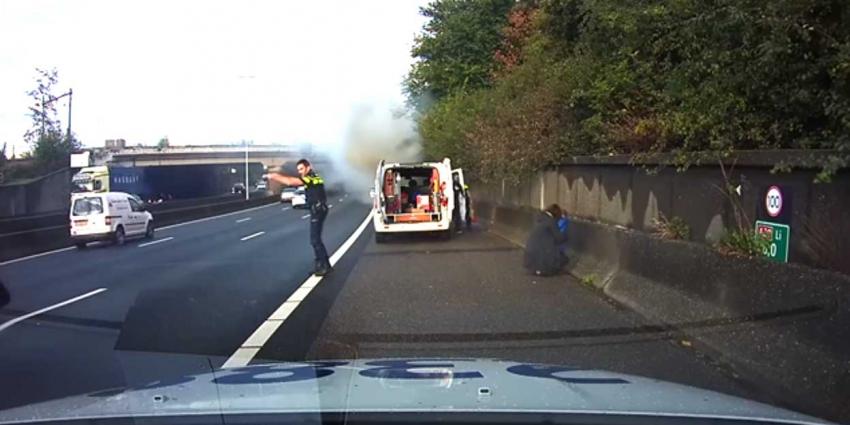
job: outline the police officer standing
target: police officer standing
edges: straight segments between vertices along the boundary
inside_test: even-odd
[[[328,209],[323,179],[312,169],[311,165],[307,159],[301,159],[296,163],[296,168],[300,177],[289,176],[278,172],[267,174],[268,179],[290,186],[305,186],[306,203],[310,210],[311,217],[310,222],[310,240],[314,250],[315,260],[314,275],[323,276],[332,271],[328,255],[321,239],[323,225],[329,209]]]

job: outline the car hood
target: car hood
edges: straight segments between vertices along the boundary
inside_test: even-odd
[[[313,412],[535,412],[731,418],[774,421],[789,423],[828,423],[818,419],[756,402],[701,389],[642,377],[559,366],[476,359],[359,359],[346,361],[327,361],[304,363],[268,363],[239,368],[216,370],[206,374],[179,376],[138,387],[109,390],[0,411],[0,423],[16,423],[41,420],[124,417]]]

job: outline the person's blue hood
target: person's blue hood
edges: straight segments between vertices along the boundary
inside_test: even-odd
[[[511,413],[524,412],[576,414],[717,418],[771,421],[795,424],[824,424],[822,420],[748,400],[677,384],[634,376],[556,366],[500,361],[465,359],[359,359],[361,360],[302,363],[270,363],[175,378],[136,388],[111,390],[0,411],[0,424],[44,420],[133,417],[157,417],[211,414],[216,415],[273,413],[352,412],[450,412]]]

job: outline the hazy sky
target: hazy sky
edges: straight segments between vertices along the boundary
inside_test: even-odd
[[[152,144],[167,135],[172,144],[204,144],[227,143],[247,139],[260,143],[321,143],[340,138],[354,104],[390,104],[403,102],[400,85],[411,63],[410,50],[414,37],[424,22],[417,9],[428,0],[308,1],[188,1],[0,0],[0,142],[15,143],[17,153],[26,148],[21,136],[29,127],[26,91],[34,87],[35,67],[56,68],[59,72],[59,93],[74,89],[72,129],[86,146],[102,146],[105,139],[124,138],[130,143]],[[63,99],[58,109],[60,118],[66,126],[67,104]]]

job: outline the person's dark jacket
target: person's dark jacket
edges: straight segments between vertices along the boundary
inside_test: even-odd
[[[559,246],[566,241],[566,234],[561,232],[558,227],[556,218],[544,212],[541,212],[536,223],[530,233],[527,240],[524,258],[524,266],[531,272],[546,275],[557,274],[565,264]]]

